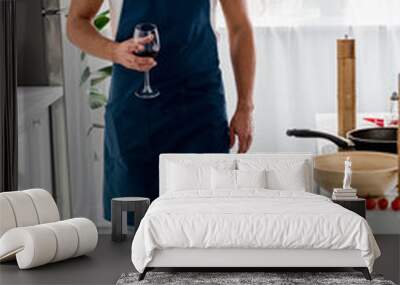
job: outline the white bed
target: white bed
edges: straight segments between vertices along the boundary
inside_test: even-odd
[[[369,227],[364,219],[321,196],[312,194],[313,184],[312,174],[313,160],[310,154],[250,154],[243,155],[221,154],[166,154],[160,156],[160,197],[153,202],[137,230],[132,246],[132,261],[137,270],[142,273],[141,278],[151,268],[192,267],[234,267],[239,268],[302,267],[353,267],[361,270],[367,279],[380,252]],[[239,189],[236,184],[249,185],[260,183],[257,179],[265,168],[267,172],[267,189],[243,187]],[[216,190],[215,181],[219,170],[225,181],[219,182],[221,187]],[[230,188],[229,173],[235,173],[235,189]],[[189,169],[194,167],[202,169],[191,176]],[[210,166],[215,171],[212,177],[207,177]],[[213,186],[203,185],[207,179],[213,180]],[[192,184],[192,189],[188,189],[188,184]],[[244,175],[250,176],[239,180]]]

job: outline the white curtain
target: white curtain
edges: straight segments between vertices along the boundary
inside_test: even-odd
[[[400,24],[400,18],[399,14],[400,8],[400,0],[247,0],[248,11],[252,20],[255,25],[271,26],[282,25],[294,25],[315,24],[319,25],[336,24],[359,25]],[[222,25],[223,21],[221,11],[219,11],[219,16],[218,23]]]
[[[400,9],[400,1],[382,0],[378,1],[372,0],[333,0],[249,0],[249,11],[254,25],[257,59],[257,71],[254,96],[256,109],[255,114],[255,138],[251,152],[298,151],[315,151],[315,141],[290,138],[285,135],[287,128],[315,128],[315,114],[320,113],[332,113],[336,111],[336,40],[348,34],[356,39],[357,53],[357,107],[360,112],[388,111],[390,94],[396,90],[397,75],[400,71],[400,15],[395,15]],[[236,103],[236,93],[230,60],[227,35],[221,10],[218,15],[220,53],[228,104],[228,111],[231,116]]]

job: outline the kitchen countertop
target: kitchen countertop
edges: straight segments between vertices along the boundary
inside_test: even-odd
[[[397,212],[390,210],[375,210],[367,211],[367,220],[374,234],[400,235],[400,211]],[[337,114],[333,113],[321,113],[316,115],[316,130],[328,132],[333,134],[337,134]],[[378,117],[382,118],[389,115],[389,113],[375,112],[369,113],[357,113],[357,127],[360,128],[373,126],[373,124],[363,121],[363,117]],[[327,140],[321,139],[317,139],[317,153],[322,154],[336,152],[338,147]],[[321,189],[321,194],[326,195],[330,195],[330,193],[323,189]],[[386,195],[396,195],[395,190],[394,190]]]

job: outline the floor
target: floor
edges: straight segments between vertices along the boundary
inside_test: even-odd
[[[391,280],[397,284],[400,284],[400,235],[375,235],[375,238],[378,244],[381,251],[381,257],[376,260],[374,267],[374,271],[384,275],[385,279]],[[397,224],[392,226],[398,226]]]
[[[11,262],[0,265],[0,285],[29,284],[35,285],[50,284],[115,284],[121,274],[125,272],[130,272],[135,271],[130,260],[130,254],[131,238],[121,243],[113,243],[109,235],[100,235],[97,249],[92,253],[87,256],[79,257],[74,259],[48,265],[34,269],[28,270],[19,270],[15,262]],[[393,281],[398,284],[400,283],[400,236],[382,235],[376,237],[378,243],[383,254],[383,258],[378,259],[374,270],[379,273],[384,274],[385,278]]]
[[[15,262],[0,264],[0,285],[28,284],[30,285],[57,284],[115,284],[122,273],[128,272],[132,272],[134,269],[130,259],[130,255],[131,239],[120,243],[113,243],[109,235],[100,235],[98,245],[95,251],[87,256],[83,256],[68,260],[28,270],[19,270]]]

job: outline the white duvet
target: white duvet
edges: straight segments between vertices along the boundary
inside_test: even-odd
[[[380,251],[365,219],[354,213],[341,207],[324,197],[306,192],[249,189],[231,192],[219,192],[217,198],[214,194],[200,193],[194,191],[174,192],[164,195],[153,202],[141,223],[134,238],[132,246],[132,261],[136,269],[141,273],[152,258],[155,249],[176,248],[231,248],[316,249],[359,249],[367,266],[371,272],[374,261],[380,255]]]

